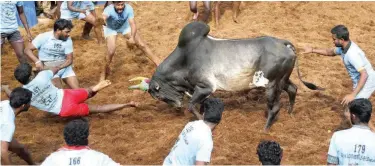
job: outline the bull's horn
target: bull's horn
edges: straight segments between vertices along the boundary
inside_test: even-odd
[[[127,88],[131,90],[136,89],[140,89],[140,85],[131,85],[133,86],[130,86]]]
[[[136,77],[129,80],[130,81],[142,81],[146,79],[149,79],[145,77]]]
[[[185,94],[191,98],[193,96],[191,94],[185,91]]]

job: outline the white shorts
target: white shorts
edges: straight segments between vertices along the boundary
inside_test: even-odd
[[[91,14],[89,10],[86,10],[86,14],[75,12],[73,13],[69,11],[70,13],[67,12],[67,13],[63,15],[64,14],[61,14],[61,18],[64,19],[72,21],[74,19],[83,19],[87,17],[87,15],[90,15]]]
[[[55,76],[54,74],[54,78],[65,78],[69,77],[76,76],[74,71],[73,70],[72,65],[71,65],[67,67],[58,71],[58,72]]]
[[[110,36],[114,36],[118,34],[118,33],[122,33],[120,34],[125,35],[131,32],[131,29],[129,25],[125,25],[129,23],[124,23],[124,24],[121,28],[117,30],[111,29],[106,26],[103,26],[104,34],[105,38],[109,37]]]

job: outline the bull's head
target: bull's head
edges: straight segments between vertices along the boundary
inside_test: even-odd
[[[184,90],[171,84],[171,82],[165,81],[155,76],[153,76],[150,82],[148,91],[153,98],[164,102],[175,107],[182,107],[183,100],[184,94]]]

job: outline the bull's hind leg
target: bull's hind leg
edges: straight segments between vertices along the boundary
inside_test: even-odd
[[[267,102],[268,112],[268,116],[265,128],[265,131],[268,132],[268,131],[274,122],[279,112],[280,108],[280,95],[282,90],[281,90],[279,85],[278,85],[277,81],[273,81],[270,85],[266,90]]]
[[[295,100],[297,92],[297,87],[293,82],[292,84],[291,80],[288,80],[283,90],[284,90],[288,93],[290,105],[289,104],[288,113],[290,114],[292,113],[295,102]]]

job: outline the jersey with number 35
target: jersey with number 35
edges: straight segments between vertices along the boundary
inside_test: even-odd
[[[87,147],[80,149],[75,149],[63,147],[46,158],[45,161],[40,165],[43,166],[117,166],[121,165],[115,162],[108,156],[100,152],[91,149]]]

